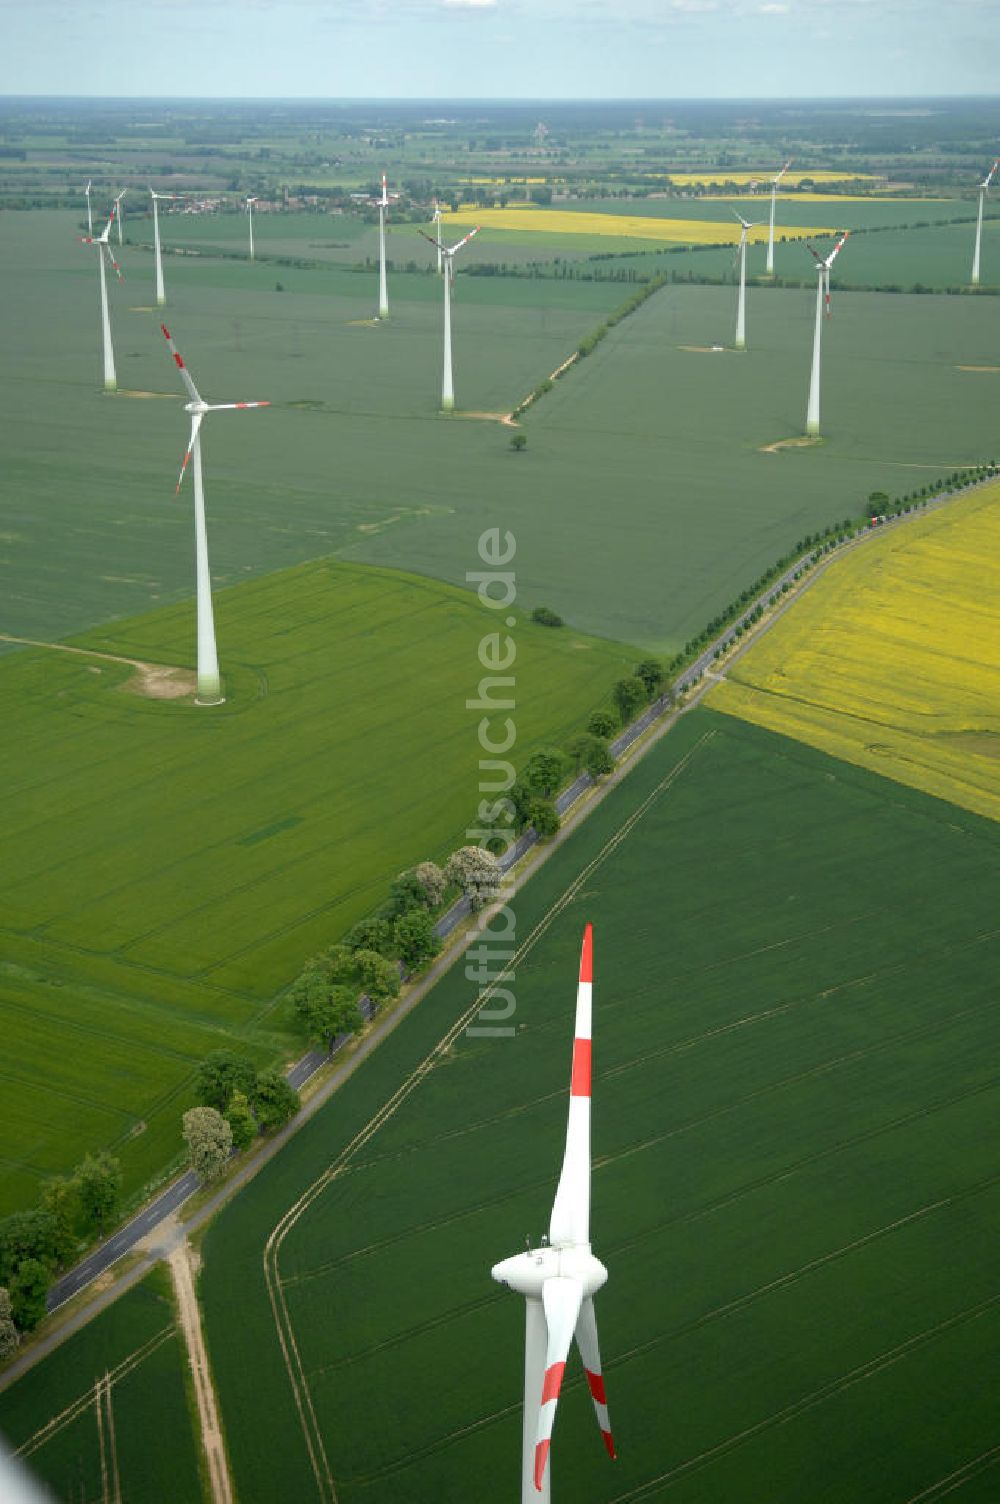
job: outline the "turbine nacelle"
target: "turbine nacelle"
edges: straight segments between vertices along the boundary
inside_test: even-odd
[[[572,1279],[581,1286],[584,1297],[593,1296],[608,1280],[608,1270],[593,1254],[589,1244],[562,1247],[542,1246],[503,1260],[492,1268],[491,1276],[495,1281],[528,1298],[542,1299],[544,1282],[552,1278]]]

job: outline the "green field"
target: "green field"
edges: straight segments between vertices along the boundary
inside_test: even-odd
[[[216,597],[217,627],[228,701],[215,712],[123,693],[130,667],[55,651],[23,650],[0,658],[0,693],[6,708],[0,778],[7,864],[0,906],[0,1031],[3,1035],[0,1212],[33,1199],[39,1177],[68,1169],[86,1150],[108,1145],[122,1157],[129,1192],[176,1155],[193,1066],[207,1051],[235,1040],[261,1061],[302,1047],[272,999],[306,961],[382,901],[397,871],[426,857],[445,858],[474,821],[478,790],[476,713],[464,708],[482,676],[477,645],[496,620],[467,591],[363,566],[319,561],[223,592]],[[534,625],[516,613],[517,760],[578,730],[634,660],[616,644]],[[86,646],[161,663],[192,664],[194,608],[187,603],[87,635]],[[477,564],[475,536],[469,538],[470,568]]]
[[[186,1392],[186,1355],[180,1333],[175,1330],[173,1301],[166,1269],[157,1269],[0,1396],[0,1431],[13,1451],[21,1453],[23,1462],[66,1504],[115,1497],[111,1428],[121,1498],[134,1504],[200,1504],[199,1465]],[[108,1373],[111,1380],[111,1427],[105,1403],[99,1424],[94,1385]],[[107,1491],[102,1491],[100,1424],[103,1433]],[[47,1436],[37,1432],[55,1422]]]
[[[975,229],[974,219],[964,223],[916,225],[912,228],[875,230],[852,237],[835,264],[833,283],[858,288],[894,287],[908,291],[918,282],[928,289],[965,288],[970,277]],[[729,277],[732,271],[732,253],[725,250],[695,248],[678,256],[661,257],[659,263],[680,273]],[[776,244],[775,271],[778,277],[807,280],[814,275],[812,261],[805,246],[792,243]],[[983,227],[981,276],[983,288],[1000,286],[1000,224],[987,222]],[[764,250],[752,247],[748,259],[748,274],[764,275]]]
[[[263,1284],[262,1248],[280,1217],[329,1165],[341,1168],[280,1241],[277,1267],[323,1444],[341,1504],[466,1498],[469,1478],[490,1479],[482,1497],[503,1498],[516,1486],[523,1321],[518,1302],[489,1282],[490,1264],[545,1228],[562,1148],[576,959],[583,920],[595,923],[594,1244],[612,1274],[598,1301],[609,1398],[621,1462],[607,1464],[574,1356],[553,1449],[556,1492],[580,1502],[657,1498],[800,1504],[821,1486],[825,1504],[877,1504],[907,1500],[992,1452],[1000,1322],[994,1255],[1000,1199],[990,1127],[996,1116],[993,997],[999,939],[992,891],[1000,834],[993,824],[730,718],[699,710],[662,742],[517,898],[516,1037],[455,1039],[420,1079],[410,1075],[476,998],[475,987],[454,971],[209,1230],[202,1285],[211,1350],[241,1501],[324,1498],[313,1478]],[[342,1152],[404,1081],[411,1090],[354,1151]],[[982,1479],[963,1496],[986,1500]]]
[[[208,398],[269,397],[275,408],[211,419],[204,443],[213,567],[220,585],[333,551],[463,584],[470,538],[501,515],[520,540],[522,601],[551,605],[581,629],[673,651],[806,531],[857,512],[873,488],[896,494],[962,464],[994,456],[992,376],[961,373],[957,366],[995,364],[1000,308],[995,299],[839,297],[824,345],[824,445],[808,451],[763,454],[760,447],[802,431],[813,314],[811,291],[750,290],[748,356],[708,355],[679,349],[732,341],[734,288],[667,287],[628,320],[526,420],[528,451],[512,456],[506,431],[492,422],[443,420],[436,415],[440,353],[437,279],[419,273],[392,278],[390,324],[367,328],[375,277],[338,269],[280,272],[287,291],[274,293],[275,267],[179,257],[168,269],[169,324]],[[6,412],[0,530],[1,629],[47,640],[191,594],[190,500],[173,501],[172,486],[187,433],[179,389],[148,304],[151,257],[133,251],[126,290],[114,292],[121,384],[163,399],[106,398],[97,390],[97,308],[91,252],[70,240],[71,215],[6,215],[4,256],[15,292],[0,330],[11,356],[0,389]],[[480,277],[459,279],[456,307],[456,391],[472,411],[504,411],[559,363],[627,291],[616,284]]]

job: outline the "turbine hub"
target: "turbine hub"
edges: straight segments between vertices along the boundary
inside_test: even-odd
[[[532,1249],[507,1259],[494,1266],[491,1271],[492,1278],[515,1292],[530,1298],[541,1298],[543,1284],[549,1279],[556,1277],[569,1278],[579,1282],[586,1296],[591,1296],[606,1283],[608,1276],[605,1266],[593,1255],[589,1243]]]

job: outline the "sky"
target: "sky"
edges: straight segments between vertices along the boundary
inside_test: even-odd
[[[447,98],[780,98],[996,94],[1000,0],[0,0],[0,94],[87,95],[100,97]]]

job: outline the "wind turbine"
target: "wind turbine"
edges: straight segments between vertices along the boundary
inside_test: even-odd
[[[110,229],[118,213],[118,200],[116,199],[110,212],[106,226],[99,237],[81,237],[82,243],[97,245],[100,280],[104,378],[104,391],[113,392],[117,389],[116,373],[111,335],[105,263],[105,257],[115,272],[119,281],[123,280],[122,272],[113,255],[109,242]]]
[[[388,310],[386,262],[385,225],[386,212],[391,201],[399,198],[398,194],[389,194],[387,188],[387,179],[385,173],[382,173],[382,197],[376,200],[379,210],[379,247],[380,261],[379,284],[379,318],[383,320],[388,318]]]
[[[439,203],[435,201],[433,209],[432,222],[435,228],[435,238],[437,249],[437,269],[439,275],[442,271],[442,251],[441,222],[442,216]]]
[[[165,303],[165,298],[157,204],[161,200],[176,200],[181,196],[173,193],[158,193],[150,186],[149,190],[152,198],[154,227],[155,278],[156,286],[156,304],[162,307]]]
[[[821,337],[824,301],[828,318],[830,314],[830,269],[835,258],[846,241],[850,232],[846,230],[825,259],[807,241],[807,246],[815,261],[818,277],[815,327],[811,374],[807,411],[806,430],[807,435],[818,435],[820,431],[820,371]]]
[[[971,286],[980,286],[980,256],[984,206],[985,197],[997,168],[1000,164],[1000,159],[996,159],[986,177],[979,186],[979,197],[977,222],[971,278]]]
[[[739,284],[735,346],[736,350],[744,350],[746,346],[745,312],[746,300],[746,250],[749,231],[762,222],[746,222],[737,211],[733,210],[734,215],[741,225],[741,233],[738,251],[739,263]]]
[[[89,180],[84,190],[87,206],[88,234],[89,238],[93,236],[93,224],[92,219],[91,196],[92,180]]]
[[[769,234],[766,267],[766,275],[773,275],[774,267],[774,236],[777,188],[780,181],[791,165],[791,158],[783,166],[771,183],[771,195],[769,225]]]
[[[253,221],[252,216],[252,205],[258,201],[259,196],[248,196],[245,200],[245,211],[248,215],[249,231],[249,260],[254,261]]]
[[[593,1297],[609,1278],[606,1268],[590,1251],[590,1174],[592,926],[585,925],[580,965],[565,1155],[550,1218],[548,1241],[543,1237],[541,1246],[504,1260],[491,1269],[493,1279],[525,1297],[526,1309],[521,1500],[525,1504],[550,1501],[550,1476],[547,1463],[559,1394],[571,1343],[575,1335],[606,1450],[612,1458],[616,1457],[603,1381]]]
[[[120,247],[123,243],[123,213],[122,202],[127,192],[127,187],[121,190],[115,198],[115,203],[117,211],[118,231],[118,241]]]
[[[216,643],[207,547],[207,536],[200,443],[200,428],[205,414],[213,411],[256,408],[271,405],[268,401],[240,402],[210,405],[203,400],[166,327],[161,324],[161,330],[169,346],[185,387],[191,399],[184,407],[191,416],[191,433],[174,493],[179,494],[189,460],[193,453],[196,561],[197,654],[197,685],[196,704],[215,705],[223,702]]]
[[[444,262],[443,288],[444,292],[444,343],[441,405],[442,411],[452,411],[455,407],[453,384],[451,327],[451,294],[454,278],[454,257],[458,250],[463,246],[479,231],[480,227],[476,227],[449,249],[420,230],[424,238],[437,247]]]

